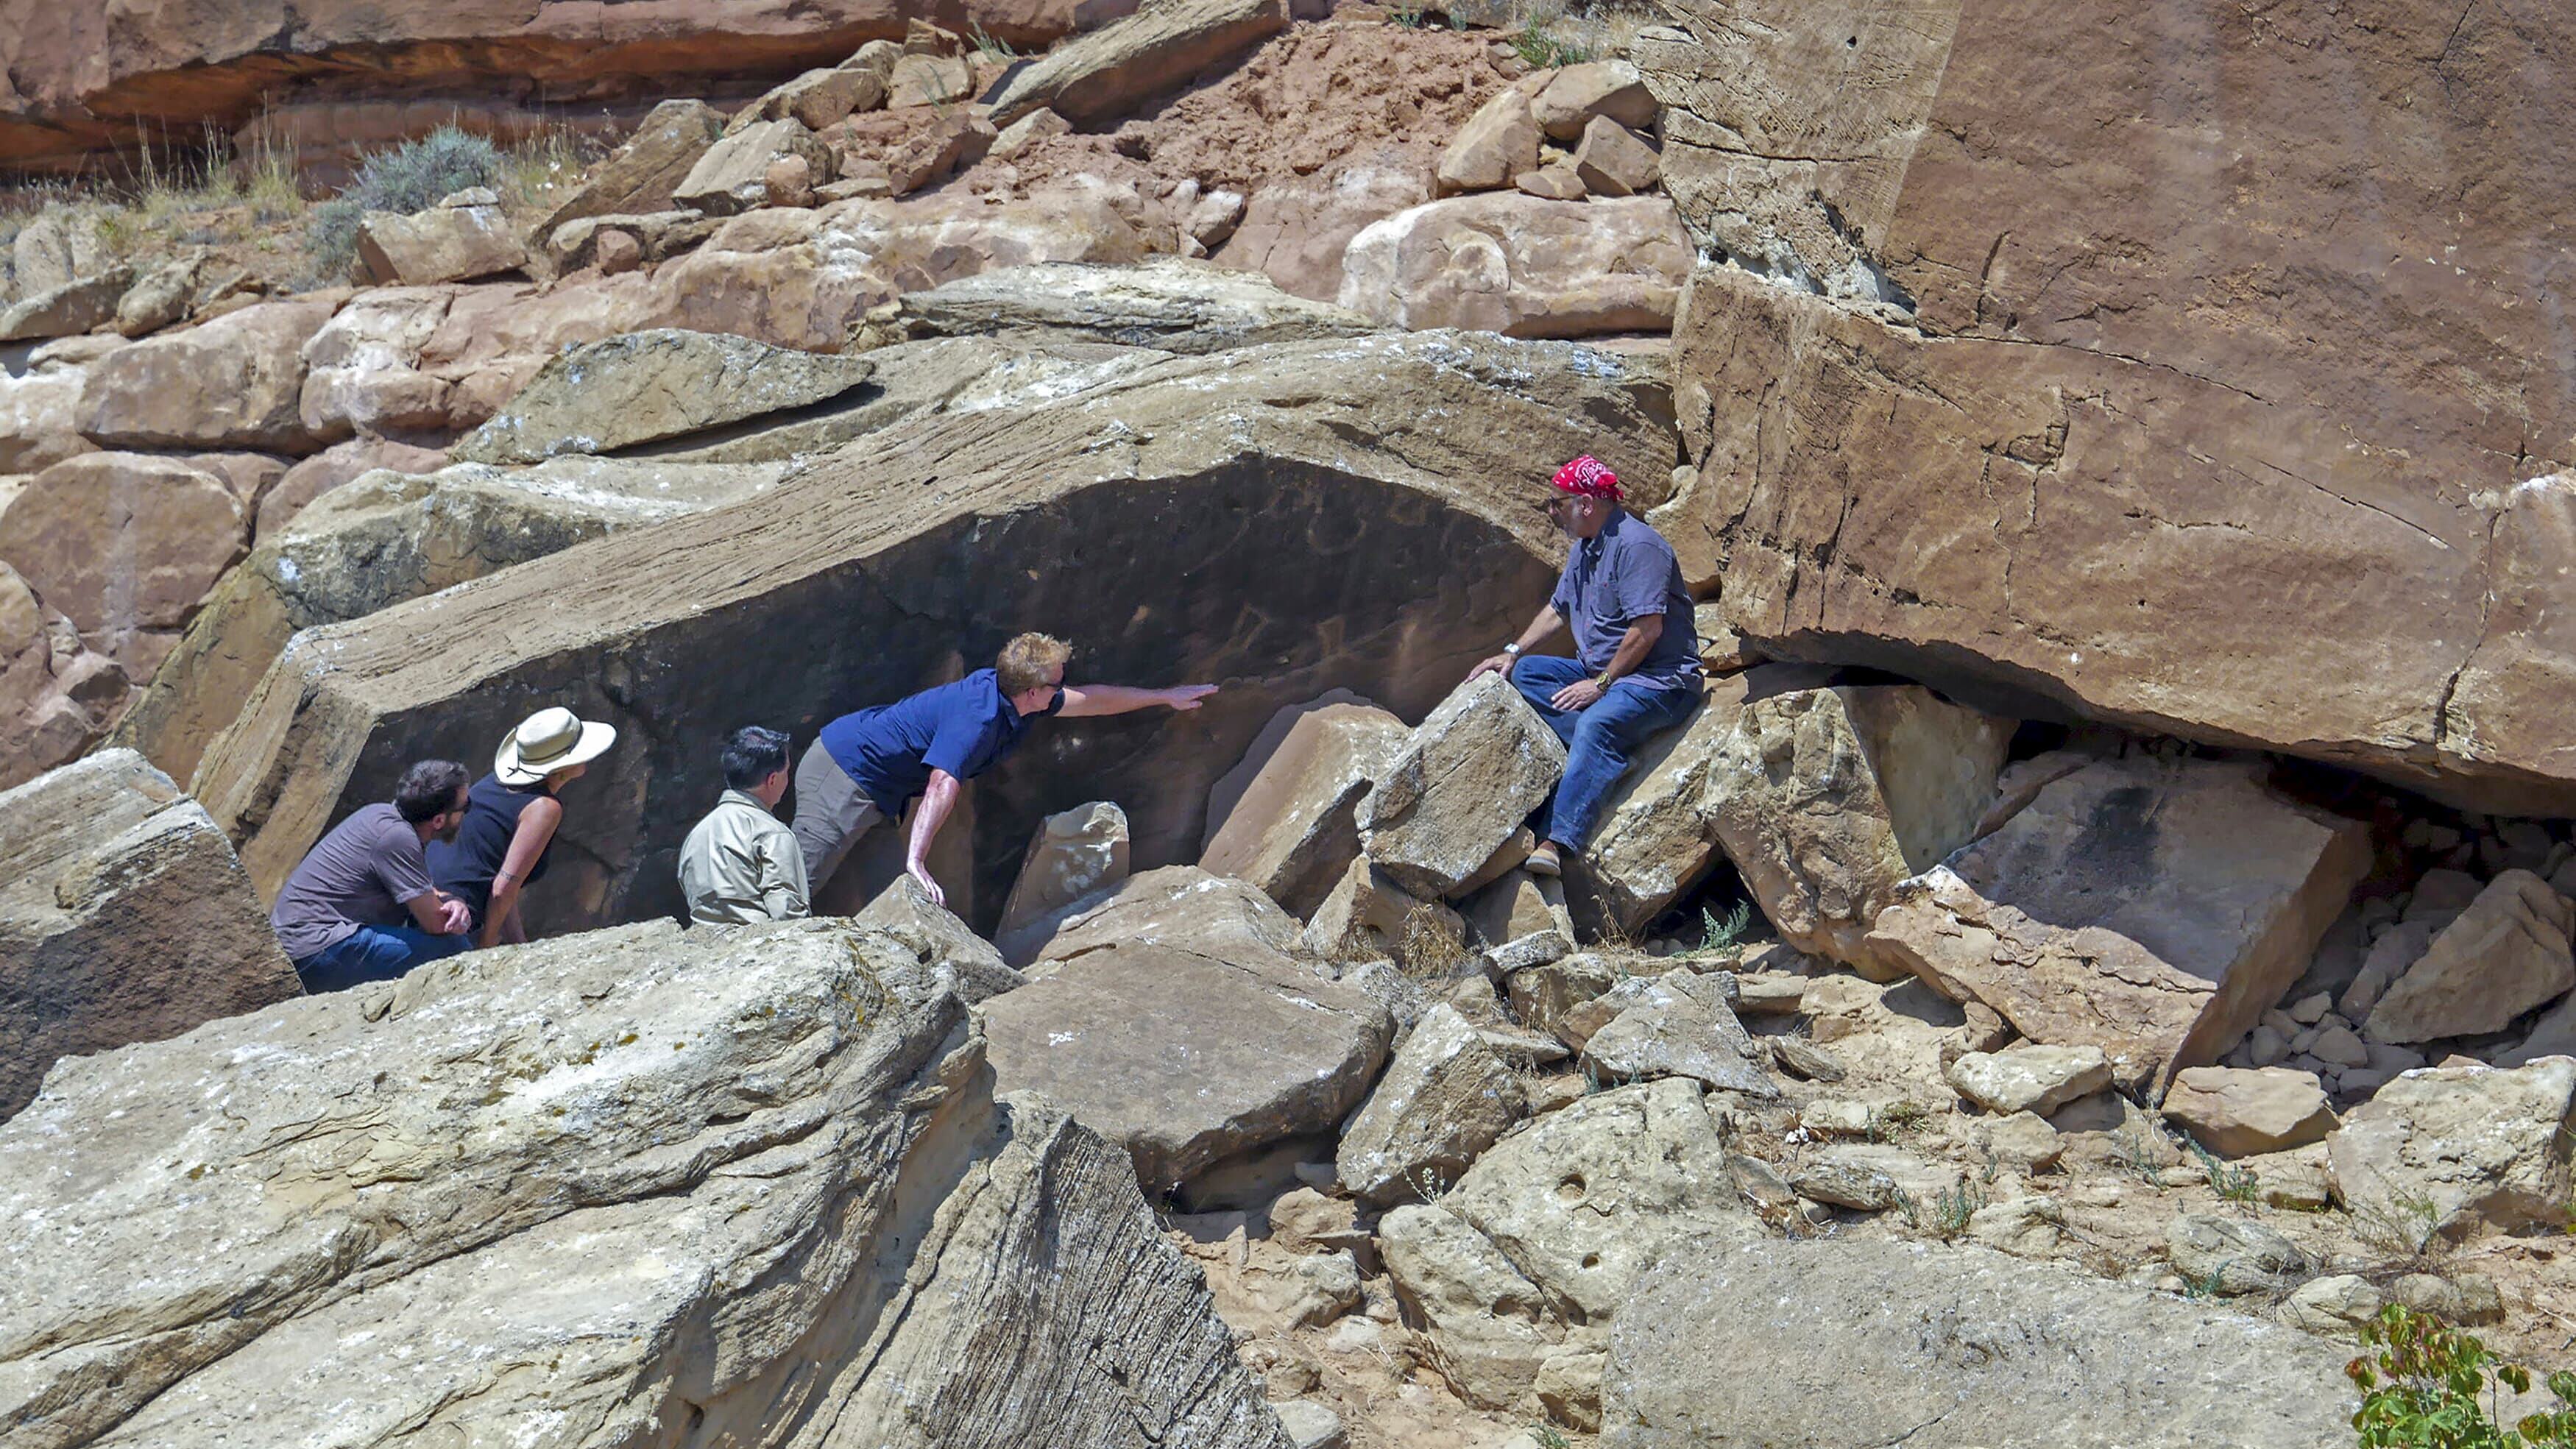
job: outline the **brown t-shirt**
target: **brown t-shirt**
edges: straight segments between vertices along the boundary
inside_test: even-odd
[[[272,928],[289,959],[300,962],[346,939],[362,925],[394,926],[412,923],[404,904],[433,889],[419,835],[391,803],[376,803],[355,812],[316,844],[281,889],[271,916]]]

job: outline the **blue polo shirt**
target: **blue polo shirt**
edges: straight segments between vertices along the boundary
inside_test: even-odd
[[[1019,744],[1033,718],[1058,713],[1065,697],[1060,690],[1040,716],[1022,717],[1001,692],[994,669],[986,668],[895,702],[840,717],[824,727],[818,740],[830,757],[890,820],[899,818],[911,799],[924,791],[933,770],[943,770],[961,781],[975,777]]]
[[[1664,630],[1630,676],[1653,685],[1675,685],[1700,673],[1694,610],[1673,549],[1654,529],[1622,508],[1617,510],[1595,538],[1575,541],[1550,602],[1572,631],[1580,664],[1594,675],[1609,665],[1629,625],[1650,614],[1664,615]]]

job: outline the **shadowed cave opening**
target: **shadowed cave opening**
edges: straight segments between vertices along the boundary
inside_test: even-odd
[[[1036,628],[1073,644],[1068,680],[1153,686],[1212,681],[1222,690],[1198,711],[1041,722],[1015,755],[971,784],[940,845],[944,878],[968,887],[951,905],[980,930],[992,929],[1029,840],[1045,815],[1092,800],[1114,800],[1128,813],[1136,871],[1198,859],[1207,792],[1276,711],[1341,686],[1416,721],[1543,602],[1556,570],[1504,527],[1436,495],[1303,462],[1241,455],[1179,479],[1103,483],[1012,511],[966,516],[859,560],[724,607],[634,633],[612,646],[532,661],[462,696],[387,717],[370,736],[335,813],[384,797],[408,760],[444,755],[486,772],[502,731],[533,710],[557,703],[619,727],[619,745],[571,788],[548,874],[525,897],[529,930],[544,935],[681,913],[674,873],[678,844],[723,789],[717,753],[730,730],[754,722],[788,730],[799,755],[829,719],[986,667],[1007,637]],[[819,911],[855,911],[899,866],[900,831],[880,825],[815,897]]]

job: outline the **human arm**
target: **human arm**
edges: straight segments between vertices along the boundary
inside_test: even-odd
[[[1088,684],[1079,686],[1064,685],[1061,707],[1057,712],[1062,717],[1106,716],[1132,712],[1160,705],[1179,711],[1196,709],[1204,697],[1217,691],[1217,686],[1210,684],[1194,684],[1165,689],[1148,689],[1106,684]]]
[[[1610,684],[1634,670],[1644,659],[1661,637],[1666,622],[1663,614],[1648,614],[1637,619],[1628,626],[1608,665],[1597,676],[1577,680],[1563,687],[1551,699],[1552,705],[1561,710],[1579,710],[1598,700]]]
[[[518,917],[519,898],[526,877],[549,844],[562,818],[562,803],[549,795],[531,801],[520,813],[510,844],[492,884],[479,944],[484,947],[526,940],[524,926]]]
[[[1479,662],[1466,678],[1472,680],[1486,673],[1500,671],[1507,673],[1515,658],[1553,635],[1564,623],[1563,617],[1552,601],[1543,608],[1519,636],[1513,650],[1491,656]]]
[[[763,912],[772,920],[800,918],[811,914],[809,885],[800,848],[791,834],[774,831],[765,834],[754,847],[754,866]]]
[[[463,902],[447,896],[433,889],[427,889],[403,902],[420,929],[431,935],[448,935],[464,933],[471,925],[470,912]]]
[[[906,870],[926,891],[934,903],[944,906],[944,893],[932,876],[927,863],[927,855],[955,804],[960,786],[956,777],[945,770],[935,768],[916,808],[907,847]]]

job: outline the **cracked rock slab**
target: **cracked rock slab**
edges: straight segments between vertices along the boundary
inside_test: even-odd
[[[1360,805],[1359,822],[1366,856],[1409,892],[1430,900],[1446,896],[1470,880],[1522,822],[1548,798],[1565,766],[1566,748],[1500,672],[1484,675],[1458,688],[1421,724]]]
[[[2355,1395],[2340,1371],[2348,1349],[2250,1316],[1976,1248],[1847,1240],[1763,1241],[1698,1245],[1672,1253],[1644,1277],[1611,1329],[1603,1386],[1603,1449],[1731,1449],[1798,1444],[2050,1445],[2071,1449],[2175,1449],[2212,1444],[2323,1445],[2348,1441]]]

